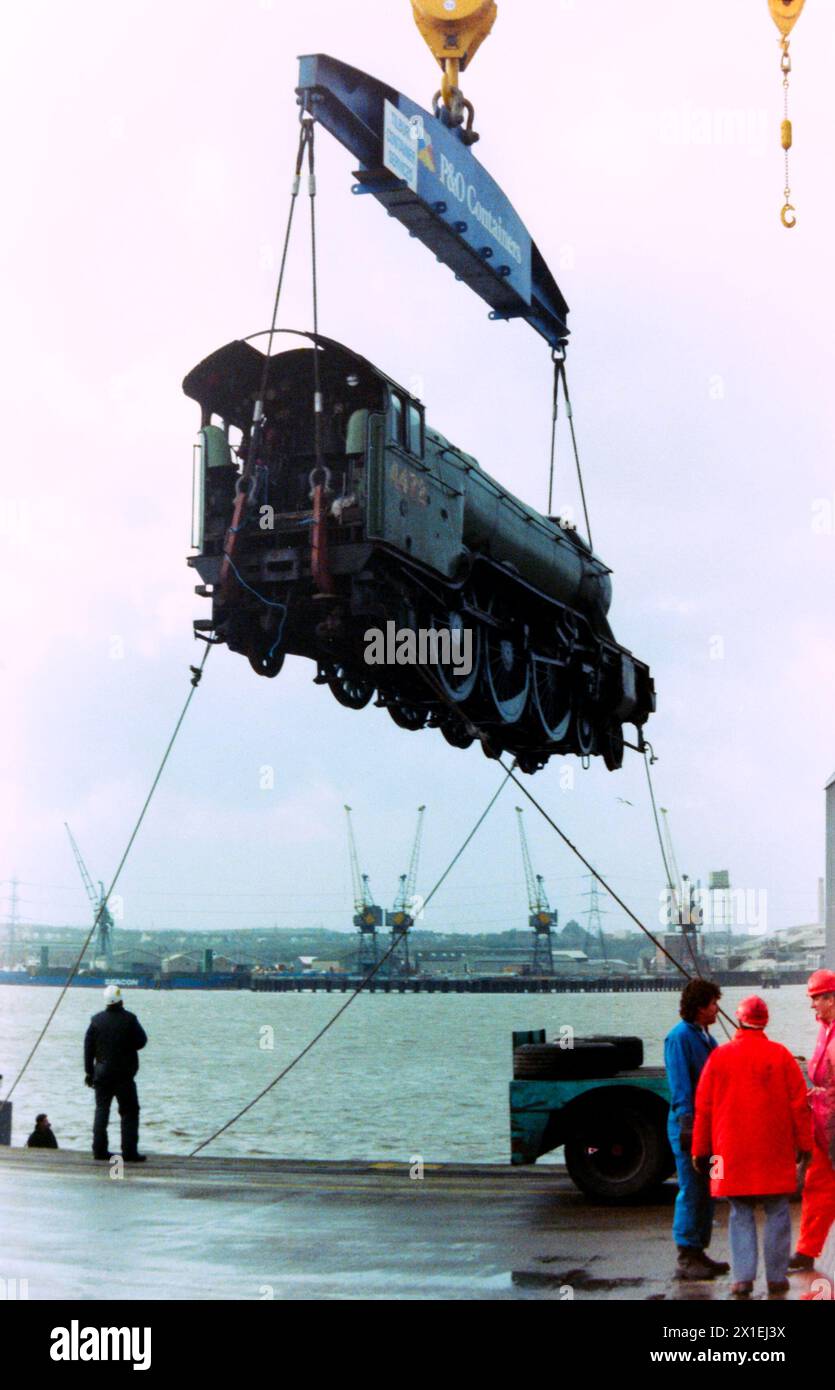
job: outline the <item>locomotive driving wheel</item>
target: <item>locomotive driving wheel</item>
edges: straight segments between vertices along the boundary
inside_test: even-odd
[[[552,660],[534,655],[531,660],[531,681],[533,709],[544,736],[551,743],[560,743],[567,737],[571,722],[573,701],[569,670],[565,665]]]
[[[481,635],[478,627],[471,618],[468,623],[464,613],[456,609],[451,609],[439,614],[433,613],[431,620],[431,629],[438,633],[449,633],[450,661],[439,660],[432,667],[432,674],[447,700],[457,704],[466,700],[473,692],[478,678],[481,648]],[[463,672],[463,657],[467,655],[467,634],[471,644],[471,670]]]
[[[530,666],[525,645],[525,629],[509,621],[503,605],[492,596],[487,609],[488,613],[498,620],[498,626],[490,626],[485,630],[484,651],[484,669],[487,687],[492,700],[493,710],[503,724],[513,724],[521,720],[527,700],[530,684]]]
[[[333,695],[340,704],[350,709],[359,710],[368,705],[374,693],[374,683],[349,671],[344,665],[338,664],[332,668],[327,678],[327,683]]]

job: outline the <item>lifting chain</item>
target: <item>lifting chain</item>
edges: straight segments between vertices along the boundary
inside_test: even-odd
[[[790,229],[796,225],[795,209],[791,202],[791,193],[789,169],[789,153],[793,142],[792,124],[788,114],[788,93],[792,65],[790,51],[790,33],[803,7],[805,0],[769,0],[770,13],[781,33],[780,45],[781,53],[780,63],[784,96],[783,105],[783,118],[781,126],[781,143],[784,154],[784,201],[780,215],[783,226]]]

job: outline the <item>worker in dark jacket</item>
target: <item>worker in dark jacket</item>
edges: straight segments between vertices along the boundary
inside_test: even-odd
[[[719,1045],[707,1030],[717,1019],[720,990],[715,983],[699,978],[690,980],[682,992],[680,1006],[681,1021],[665,1038],[664,1055],[671,1100],[668,1121],[668,1138],[675,1158],[679,1187],[674,1210],[673,1236],[678,1249],[678,1260],[675,1277],[681,1280],[709,1280],[729,1271],[729,1263],[715,1261],[705,1253],[712,1233],[713,1206],[708,1178],[693,1169],[691,1157],[696,1085],[710,1054]]]
[[[57,1149],[58,1145],[56,1137],[50,1125],[48,1118],[44,1112],[36,1116],[35,1127],[27,1141],[27,1147]]]
[[[116,1098],[121,1119],[122,1159],[126,1162],[143,1162],[146,1158],[138,1153],[139,1104],[134,1079],[139,1067],[138,1052],[147,1044],[147,1037],[136,1016],[125,1009],[120,986],[108,985],[104,992],[106,1008],[92,1018],[85,1037],[84,1048],[85,1082],[95,1090],[96,1104],[93,1135],[93,1155],[96,1160],[107,1160],[111,1155],[108,1148],[108,1124],[112,1099]]]

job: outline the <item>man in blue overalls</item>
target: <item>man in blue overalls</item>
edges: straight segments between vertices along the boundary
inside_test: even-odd
[[[671,1096],[671,1106],[668,1121],[668,1134],[676,1163],[679,1188],[675,1204],[673,1234],[679,1252],[675,1278],[682,1280],[707,1280],[730,1271],[727,1263],[714,1261],[705,1253],[711,1237],[713,1208],[708,1177],[694,1169],[691,1156],[696,1087],[702,1070],[717,1042],[708,1031],[718,1015],[720,989],[714,982],[692,978],[682,992],[680,1006],[681,1021],[665,1038],[665,1064]]]

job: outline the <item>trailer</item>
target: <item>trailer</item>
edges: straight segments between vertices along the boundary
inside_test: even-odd
[[[664,1067],[643,1066],[643,1044],[640,1038],[607,1036],[584,1038],[566,1037],[547,1043],[544,1030],[513,1033],[514,1078],[510,1083],[511,1164],[531,1164],[544,1155],[564,1146],[566,1168],[576,1187],[595,1200],[610,1202],[649,1196],[675,1172],[675,1163],[667,1132],[670,1098]]]

